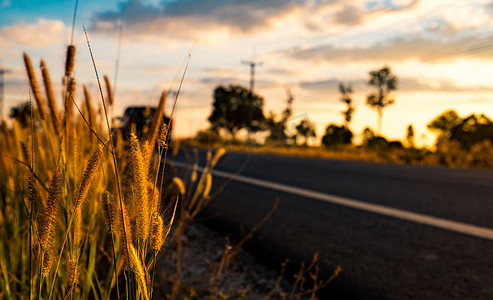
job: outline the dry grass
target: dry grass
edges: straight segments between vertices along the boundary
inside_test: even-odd
[[[117,298],[152,299],[152,285],[155,261],[172,227],[177,199],[166,200],[163,196],[167,184],[157,178],[163,178],[165,153],[167,149],[167,131],[162,129],[162,118],[156,118],[149,136],[131,136],[129,153],[123,146],[125,142],[120,135],[113,141],[108,124],[96,120],[107,120],[107,114],[97,115],[94,108],[114,104],[111,94],[108,102],[92,103],[89,91],[84,87],[84,104],[81,110],[77,104],[75,80],[73,76],[75,48],[71,45],[67,49],[66,65],[64,75],[64,111],[58,111],[50,76],[45,63],[41,61],[40,67],[48,100],[47,108],[40,91],[30,57],[24,53],[27,74],[37,108],[31,106],[30,127],[24,127],[15,119],[10,129],[4,121],[0,138],[1,161],[0,168],[0,231],[2,238],[0,245],[0,299],[104,299]],[[136,182],[122,191],[122,182]],[[111,90],[109,80],[105,77],[108,94]],[[160,100],[161,116],[164,108],[164,100]]]
[[[438,145],[435,151],[424,148],[418,149],[414,148],[382,147],[373,147],[373,148],[353,146],[343,146],[333,149],[321,147],[288,146],[266,145],[253,145],[220,143],[208,144],[200,143],[194,140],[187,139],[180,142],[184,145],[201,148],[209,148],[213,149],[224,148],[229,152],[237,152],[267,154],[304,157],[347,160],[381,162],[405,164],[440,166],[467,168],[485,168],[489,169],[493,168],[493,146],[491,142],[487,141],[482,142],[475,145],[469,149],[464,149],[457,143],[453,141],[443,142]]]
[[[25,127],[14,118],[10,127],[2,121],[0,136],[0,246],[0,299],[152,299],[156,261],[164,245],[172,239],[177,246],[174,254],[177,274],[167,297],[171,299],[181,298],[180,272],[185,268],[181,259],[181,236],[185,228],[211,200],[212,177],[211,171],[225,152],[223,148],[214,153],[209,152],[206,167],[198,174],[196,165],[191,176],[185,179],[174,177],[166,180],[165,168],[169,138],[168,127],[161,121],[167,94],[164,90],[159,101],[157,117],[145,136],[131,134],[128,141],[118,132],[113,132],[109,125],[108,112],[115,101],[109,80],[105,75],[106,98],[100,85],[100,101],[94,101],[87,88],[83,85],[83,97],[78,98],[76,81],[73,76],[75,47],[71,44],[67,49],[65,69],[63,73],[63,111],[58,111],[55,96],[61,91],[54,91],[46,64],[42,60],[40,65],[47,102],[42,98],[30,57],[24,53],[27,75],[36,106],[31,105],[30,126]],[[227,268],[228,263],[237,252],[226,252],[212,278],[218,278]],[[225,298],[215,289],[217,298]]]

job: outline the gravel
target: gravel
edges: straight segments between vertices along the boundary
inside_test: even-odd
[[[178,243],[174,242],[167,246],[157,259],[156,274],[154,286],[154,299],[172,298],[187,299],[289,299],[290,283],[275,270],[262,264],[253,256],[232,244],[229,240],[199,223],[192,223],[186,227],[184,234],[179,237],[183,250],[178,251]],[[180,273],[177,266],[177,258],[182,260]],[[296,299],[306,299],[306,297],[296,297]],[[181,253],[181,257],[177,257],[177,253]]]

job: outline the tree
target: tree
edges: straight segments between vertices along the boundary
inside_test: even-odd
[[[286,144],[288,137],[286,133],[286,124],[288,120],[292,114],[292,105],[294,98],[290,90],[287,88],[287,103],[286,108],[282,112],[280,121],[276,121],[276,116],[274,112],[270,112],[269,117],[267,117],[265,122],[268,130],[270,133],[267,139],[271,141],[278,142],[283,143],[281,144]]]
[[[488,140],[493,142],[493,121],[483,114],[479,115],[472,114],[469,116],[463,119],[453,110],[449,110],[437,117],[428,124],[428,128],[431,130],[438,131],[439,135],[436,143],[437,147],[441,143],[447,141],[456,141],[462,148],[469,149],[474,145]]]
[[[327,147],[333,147],[338,145],[351,144],[353,135],[351,131],[345,126],[338,126],[334,124],[330,124],[326,127],[324,136],[322,138],[322,144]]]
[[[9,117],[13,119],[17,119],[22,128],[28,127],[30,123],[31,113],[31,106],[29,102],[25,102],[17,105],[18,106],[11,107]]]
[[[454,140],[458,142],[464,149],[469,149],[476,144],[489,140],[491,142],[493,142],[493,122],[486,116],[484,114],[478,115],[471,114],[471,115],[465,118],[456,126],[451,130],[450,136],[450,140]]]
[[[396,90],[398,81],[396,76],[392,74],[391,69],[387,66],[381,67],[381,69],[369,72],[370,78],[368,85],[376,87],[378,91],[368,94],[366,100],[366,104],[373,108],[377,111],[378,115],[378,133],[381,134],[382,118],[383,110],[385,107],[394,103],[395,99],[390,97],[390,93],[394,90]]]
[[[457,113],[453,110],[448,110],[437,117],[430,122],[427,126],[430,130],[439,132],[439,135],[437,139],[437,143],[445,140],[449,140],[451,136],[452,129],[460,124],[462,120]]]
[[[362,132],[363,144],[365,147],[376,148],[384,148],[388,146],[389,144],[387,140],[383,137],[376,135],[371,128],[366,127]]]
[[[415,135],[414,133],[414,129],[412,125],[409,125],[407,129],[406,139],[407,143],[407,146],[410,148],[414,148],[415,146],[414,139]]]
[[[263,107],[264,99],[260,96],[256,94],[252,94],[250,90],[239,85],[235,85],[223,86],[221,85],[215,88],[214,93],[213,111],[208,119],[211,124],[212,129],[216,130],[223,129],[227,130],[235,140],[236,134],[240,129],[244,128],[254,132],[261,130],[263,128],[265,118],[263,112]]]
[[[308,144],[308,139],[311,137],[316,137],[315,129],[314,124],[307,120],[308,119],[303,119],[295,128],[298,133],[299,136],[304,136],[305,146],[309,145]]]
[[[349,129],[349,123],[350,123],[352,119],[352,115],[354,112],[354,108],[352,104],[353,100],[351,94],[353,93],[352,86],[349,84],[345,85],[344,83],[339,83],[338,86],[339,90],[341,94],[340,99],[340,101],[346,103],[347,107],[345,111],[341,111],[344,117],[345,127]]]
[[[362,133],[362,139],[363,145],[367,145],[369,140],[373,139],[375,137],[375,133],[374,132],[371,128],[368,127],[364,128],[364,129]]]
[[[208,130],[202,130],[197,132],[195,139],[199,142],[205,144],[212,144],[221,142],[221,138],[218,132],[214,130],[210,129],[206,129]]]

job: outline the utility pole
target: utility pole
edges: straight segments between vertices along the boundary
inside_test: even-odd
[[[253,112],[252,107],[253,103],[253,96],[255,80],[255,70],[256,66],[258,66],[262,65],[262,62],[259,62],[254,59],[251,60],[247,61],[242,61],[242,64],[251,66],[250,67],[250,88],[249,86],[250,92],[250,100],[249,119],[249,123],[251,124],[253,117]],[[249,143],[250,142],[250,138],[251,132],[250,128],[248,128],[248,135],[247,139]]]
[[[251,66],[250,67],[250,90],[253,94],[254,87],[255,75],[255,68],[258,64],[258,66],[262,65],[262,62],[260,62],[253,60],[249,60],[251,61],[242,61],[242,64]]]
[[[5,106],[4,102],[4,74],[6,74],[10,73],[10,70],[8,69],[1,69],[0,67],[0,121],[4,119],[4,110]]]

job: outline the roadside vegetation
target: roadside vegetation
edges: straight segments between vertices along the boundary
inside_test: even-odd
[[[111,125],[108,114],[115,101],[109,77],[103,76],[105,87],[99,85],[99,96],[94,98],[84,84],[81,93],[75,93],[78,89],[73,73],[76,48],[71,44],[67,49],[65,69],[62,76],[63,90],[55,92],[48,67],[42,59],[37,72],[27,52],[23,56],[27,76],[31,89],[27,102],[11,109],[10,124],[2,119],[0,140],[0,299],[152,299],[154,294],[167,299],[240,299],[248,296],[248,287],[232,288],[224,285],[224,277],[231,272],[230,266],[241,251],[241,247],[275,210],[278,202],[262,221],[236,244],[226,242],[217,262],[211,262],[205,277],[211,282],[208,289],[200,290],[186,282],[182,274],[191,268],[184,256],[186,246],[183,242],[189,227],[211,199],[212,178],[211,171],[225,152],[224,148],[208,153],[206,166],[200,170],[196,161],[190,172],[181,177],[169,166],[168,149],[170,141],[170,130],[163,117],[167,92],[162,92],[152,123],[141,128],[132,128],[129,134]],[[311,274],[316,267],[316,257],[313,263],[299,270],[298,279],[287,293],[279,288],[283,273],[270,291],[265,292],[265,298],[296,299],[311,297],[333,279],[322,280]],[[166,272],[157,270],[159,256],[166,256],[165,261],[173,266]],[[62,94],[62,110],[55,96]],[[96,64],[92,61],[98,83],[100,82]],[[303,277],[310,277],[311,288]],[[164,279],[166,284],[156,285]]]
[[[164,244],[171,236],[173,225],[182,223],[176,217],[177,207],[185,205],[180,196],[185,192],[180,189],[174,193],[163,193],[173,189],[172,183],[180,183],[178,177],[165,180],[164,169],[169,140],[167,126],[158,117],[144,136],[138,136],[133,133],[127,139],[111,128],[107,113],[114,103],[108,78],[105,76],[106,94],[100,86],[101,97],[94,101],[84,85],[83,102],[76,95],[76,82],[73,76],[75,48],[72,44],[67,49],[66,63],[63,78],[63,110],[58,109],[52,82],[48,68],[41,59],[40,68],[46,98],[42,93],[32,61],[28,54],[24,53],[24,61],[31,90],[29,103],[11,110],[12,126],[2,121],[0,143],[1,160],[0,169],[1,200],[0,230],[2,238],[0,243],[1,299],[152,299],[156,260]],[[163,92],[159,104],[159,114],[163,113],[167,93]],[[205,193],[201,191],[196,200],[199,204]]]
[[[213,93],[214,98],[212,112],[209,118],[210,129],[199,131],[193,139],[185,139],[182,143],[199,147],[226,147],[228,151],[233,151],[316,157],[323,158],[386,162],[406,164],[436,165],[454,167],[493,168],[493,121],[484,114],[472,114],[461,118],[453,109],[447,111],[430,121],[427,126],[430,131],[437,133],[438,137],[433,148],[416,147],[414,126],[410,123],[403,135],[403,140],[389,140],[380,134],[384,108],[396,102],[393,93],[398,87],[398,78],[387,65],[382,68],[370,71],[368,85],[377,89],[366,96],[366,104],[378,112],[377,132],[368,126],[359,134],[360,142],[356,145],[353,138],[357,135],[350,129],[355,107],[353,97],[353,89],[350,83],[338,83],[339,99],[346,107],[341,112],[343,122],[327,124],[322,136],[317,137],[313,123],[306,118],[293,118],[292,106],[294,101],[294,95],[287,89],[286,107],[278,114],[271,111],[267,116],[263,112],[264,99],[256,93],[238,85],[218,86]],[[248,132],[246,140],[238,140],[237,135],[240,130]]]

